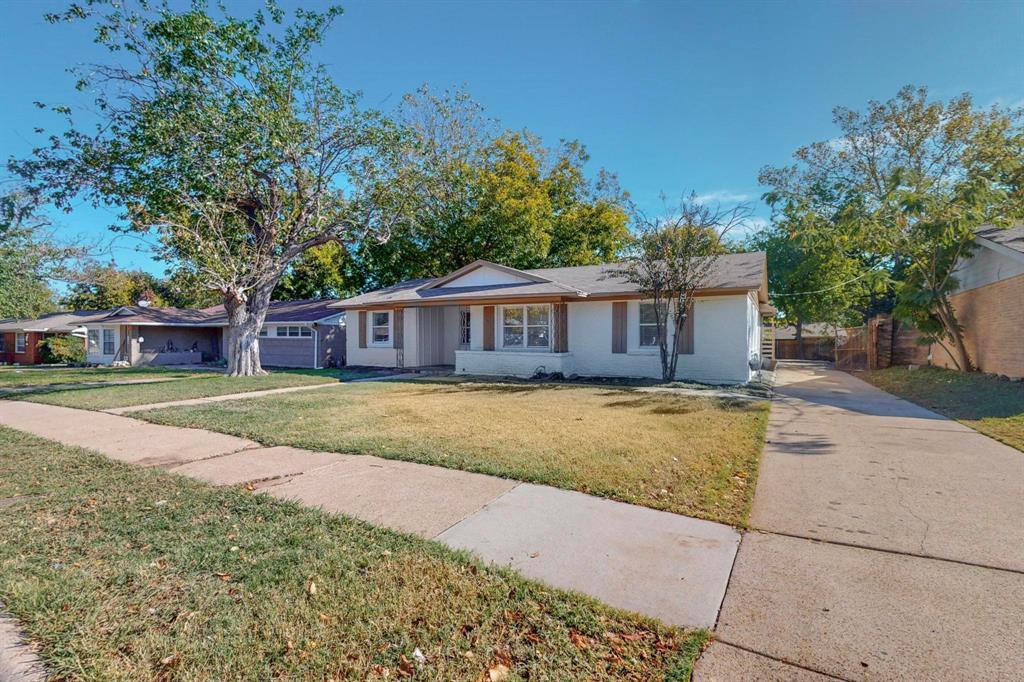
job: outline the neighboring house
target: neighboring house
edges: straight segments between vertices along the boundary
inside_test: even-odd
[[[652,306],[634,285],[624,280],[613,265],[520,270],[481,260],[439,278],[409,281],[332,304],[349,312],[347,359],[350,365],[400,367],[452,366],[458,374],[530,377],[539,372],[589,376],[661,378],[661,369]],[[671,340],[680,350],[677,378],[719,383],[738,383],[750,380],[761,365],[762,305],[768,312],[766,263],[764,253],[728,254],[717,260],[708,288],[699,291],[681,336]]]
[[[8,320],[0,321],[0,363],[17,364],[38,364],[42,362],[38,347],[39,341],[51,336],[72,334],[76,329],[80,330],[78,335],[84,337],[82,326],[85,322],[102,318],[110,314],[112,310],[80,311],[51,313],[32,320]]]
[[[123,307],[85,325],[87,332],[87,362],[99,364],[126,362],[132,365],[179,365],[218,360],[226,356],[225,346],[227,319],[223,305],[201,310],[171,308]],[[265,366],[318,368],[344,365],[345,340],[344,312],[329,307],[332,301],[272,301],[259,338],[261,361]]]
[[[1024,223],[1007,229],[991,226],[982,227],[976,234],[977,247],[971,257],[965,260],[955,272],[960,286],[951,298],[958,320],[965,330],[966,345],[977,368],[984,372],[1024,378]],[[931,346],[931,362],[939,366],[956,367],[947,351],[937,344]]]

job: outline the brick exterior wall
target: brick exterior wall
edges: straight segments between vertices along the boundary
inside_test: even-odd
[[[4,340],[4,351],[0,353],[0,361],[8,363],[27,364],[37,364],[41,362],[37,345],[40,341],[44,338],[45,334],[38,332],[28,332],[25,353],[16,353],[16,332],[3,332]]]
[[[1019,275],[954,295],[951,299],[959,320],[965,331],[967,347],[975,364],[983,372],[1005,375],[1016,378],[1024,377],[1024,275]],[[932,346],[932,361],[934,365],[955,368],[955,364],[943,348],[937,344]]]

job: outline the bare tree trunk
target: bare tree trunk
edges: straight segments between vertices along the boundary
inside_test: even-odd
[[[227,340],[226,346],[227,354],[227,367],[226,374],[233,377],[262,375],[266,373],[261,364],[259,348],[259,331],[263,326],[273,286],[254,291],[249,298],[237,293],[226,296],[225,307],[228,317]]]
[[[939,318],[953,342],[957,357],[953,358],[961,371],[969,372],[974,370],[974,366],[967,348],[964,337],[951,304],[945,296],[939,296]]]
[[[805,359],[804,347],[802,342],[803,338],[802,333],[802,320],[798,318],[795,325],[795,338],[797,345],[797,353],[798,359],[803,360]]]

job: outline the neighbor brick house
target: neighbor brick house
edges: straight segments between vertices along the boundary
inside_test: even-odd
[[[537,372],[589,376],[661,378],[661,369],[653,304],[611,264],[543,269],[521,270],[481,260],[441,277],[409,281],[333,304],[348,311],[347,357],[349,364],[385,367],[450,366],[459,374],[531,377]],[[766,262],[764,253],[727,254],[716,260],[708,285],[698,292],[680,337],[669,340],[680,350],[677,377],[719,383],[741,383],[750,380],[762,366],[762,315],[769,313]]]
[[[972,359],[980,371],[1018,378],[1024,376],[1024,223],[1007,229],[991,226],[984,227],[976,233],[976,251],[955,270],[959,285],[951,300],[959,321],[964,328],[966,343]],[[956,366],[947,352],[937,344],[931,347],[932,364],[948,367]]]
[[[32,320],[8,320],[0,321],[0,363],[15,364],[38,364],[42,362],[38,346],[39,342],[48,337],[58,335],[69,335],[78,330],[83,344],[85,343],[83,324],[109,315],[113,310],[79,311],[51,313]]]

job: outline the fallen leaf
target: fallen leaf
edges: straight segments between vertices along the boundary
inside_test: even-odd
[[[400,674],[406,677],[412,677],[415,673],[415,665],[403,654],[400,655],[399,672]]]
[[[589,647],[589,641],[587,637],[575,630],[570,630],[570,639],[575,646],[580,649],[585,649]]]
[[[317,587],[315,582],[311,581],[310,582],[307,589],[307,590],[310,595],[316,595],[317,591]]]
[[[501,663],[498,663],[488,669],[488,678],[489,682],[504,682],[509,679],[511,670],[507,666]]]

